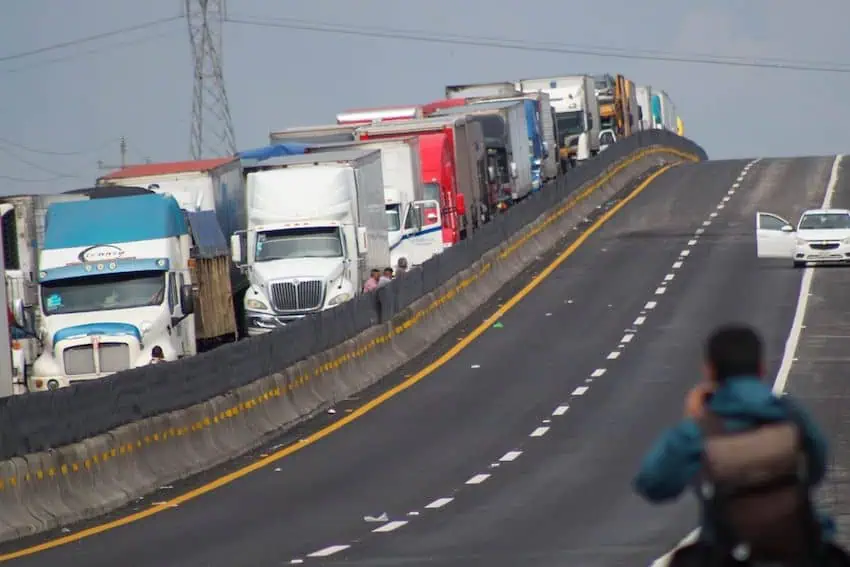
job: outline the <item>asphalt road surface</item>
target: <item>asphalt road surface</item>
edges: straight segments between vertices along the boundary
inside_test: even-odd
[[[802,274],[787,262],[757,262],[754,243],[755,211],[765,210],[796,219],[802,209],[821,205],[833,158],[759,160],[738,180],[750,160],[727,161],[678,166],[663,174],[589,238],[557,270],[478,339],[424,380],[324,439],[260,471],[152,517],[10,562],[20,566],[109,567],[115,566],[246,567],[297,564],[476,566],[496,567],[645,565],[669,549],[695,525],[696,507],[689,499],[664,508],[652,508],[631,493],[630,482],[642,455],[659,432],[681,416],[683,395],[698,377],[702,339],[713,326],[733,319],[756,324],[765,335],[773,372],[777,368],[794,313]],[[846,182],[839,192],[850,201],[850,187]]]

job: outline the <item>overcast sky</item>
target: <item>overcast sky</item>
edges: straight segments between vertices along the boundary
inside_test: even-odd
[[[224,75],[239,149],[267,144],[269,130],[298,125],[332,123],[336,112],[350,108],[422,102],[441,98],[445,84],[507,80],[521,77],[603,72],[622,73],[637,83],[665,89],[676,104],[688,136],[704,146],[712,158],[840,153],[850,149],[850,74],[801,72],[514,50],[334,34],[227,23],[224,30]],[[6,0],[0,24],[0,194],[50,192],[91,185],[99,173],[97,161],[119,164],[118,137],[126,135],[129,161],[175,161],[189,158],[192,68],[186,20],[27,57],[10,57],[18,53],[179,14],[184,0]],[[483,36],[558,44],[659,51],[685,55],[692,53],[850,63],[850,46],[846,29],[850,14],[848,0],[813,0],[804,5],[788,0],[713,0],[707,3],[676,0],[608,0],[600,10],[597,2],[489,0],[229,0],[230,18],[254,19],[295,18],[347,25],[422,30],[436,34]]]

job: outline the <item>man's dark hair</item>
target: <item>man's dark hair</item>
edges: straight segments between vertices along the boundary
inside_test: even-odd
[[[757,332],[749,326],[733,324],[719,327],[709,337],[706,343],[705,354],[706,362],[712,366],[717,381],[721,382],[729,378],[737,376],[758,376],[760,372],[763,353],[762,342]]]
[[[164,354],[162,348],[157,345],[152,348],[152,352],[151,353],[153,358],[164,358]]]

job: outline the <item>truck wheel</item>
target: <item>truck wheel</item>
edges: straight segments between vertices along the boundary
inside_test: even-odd
[[[803,268],[806,266],[806,262],[802,261],[796,261],[796,259],[793,263],[794,268]]]

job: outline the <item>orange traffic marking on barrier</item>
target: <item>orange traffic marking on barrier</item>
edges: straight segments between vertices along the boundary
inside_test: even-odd
[[[2,562],[26,556],[74,542],[144,519],[217,489],[313,444],[364,415],[427,377],[461,352],[539,285],[582,245],[594,233],[620,210],[649,186],[655,179],[675,165],[666,165],[653,173],[628,195],[609,209],[527,284],[484,321],[434,361],[399,384],[365,403],[333,423],[304,438],[250,464],[156,506],[107,522],[12,552],[0,556]],[[667,148],[643,150],[617,166],[600,180],[593,183],[576,197],[570,200],[512,245],[500,253],[499,258],[505,258],[588,196],[628,165],[649,154],[663,152],[677,155],[689,161],[698,161],[695,156]],[[240,405],[243,409],[247,405],[243,402],[212,418],[212,424],[216,424],[239,413]],[[478,273],[457,285],[451,292],[456,293],[469,285],[491,268],[487,263]],[[417,321],[446,301],[445,295],[414,315],[411,320]],[[360,348],[351,358],[363,356],[379,341],[375,339],[367,348]],[[153,441],[167,440],[168,433],[153,433]],[[281,388],[276,388],[267,393],[274,397],[280,396]],[[310,376],[301,376],[297,381],[309,382]],[[109,460],[109,451],[103,454],[103,461]],[[9,484],[14,487],[16,478],[9,478]],[[205,418],[204,424],[210,427],[210,418]],[[44,474],[39,470],[37,474],[40,480]],[[348,359],[350,352],[340,359]],[[112,448],[112,457],[118,452]],[[393,329],[390,334],[400,334]],[[390,337],[382,337],[382,343]],[[92,461],[98,462],[96,454]],[[175,429],[170,429],[171,437]]]

